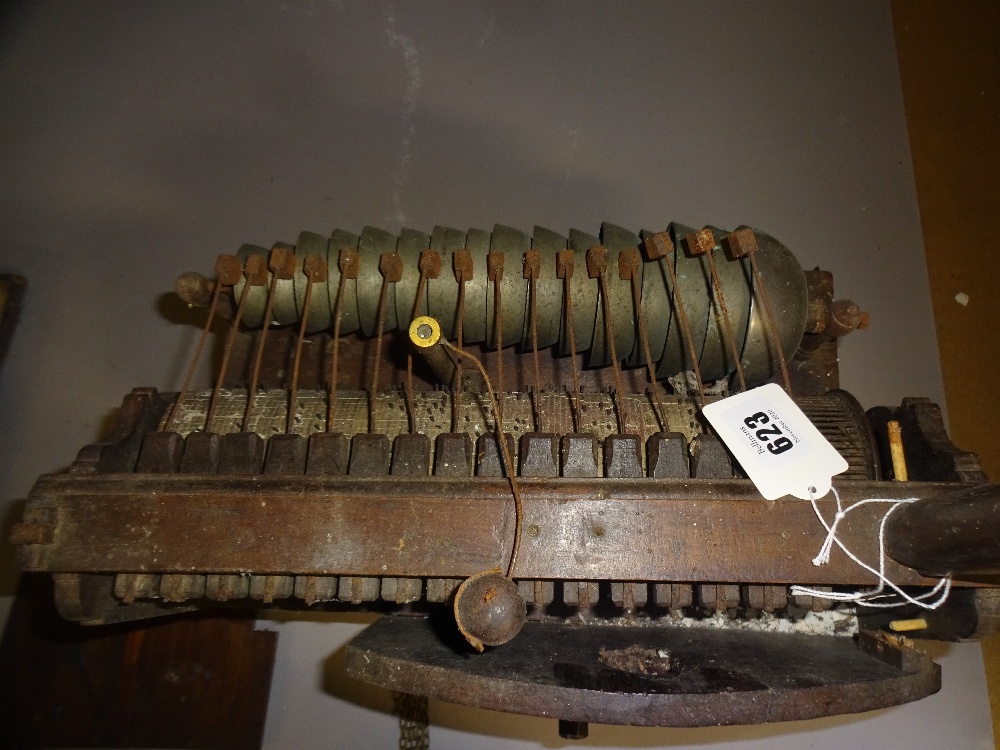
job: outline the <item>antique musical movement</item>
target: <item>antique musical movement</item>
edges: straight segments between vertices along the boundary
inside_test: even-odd
[[[171,395],[140,387],[125,397],[114,439],[82,449],[68,473],[40,478],[12,535],[24,570],[52,573],[61,615],[89,625],[139,619],[206,607],[368,608],[385,614],[347,649],[351,675],[400,692],[557,719],[563,737],[586,737],[588,722],[675,726],[761,723],[868,710],[923,698],[939,689],[940,671],[906,636],[966,640],[996,628],[997,592],[981,580],[996,569],[995,497],[975,457],[950,444],[937,405],[919,398],[867,410],[838,385],[837,340],[869,323],[858,304],[835,296],[831,273],[801,268],[792,251],[762,230],[682,227],[637,233],[604,222],[593,235],[580,230],[458,229],[301,233],[295,243],[245,247],[177,280],[177,293],[204,312],[204,330],[183,389]],[[777,383],[848,464],[825,497],[765,500],[701,413],[705,405],[769,382]],[[745,420],[761,449],[779,457],[794,445],[762,412]],[[213,385],[193,387],[199,363],[213,355]],[[222,330],[212,354],[210,330]]]

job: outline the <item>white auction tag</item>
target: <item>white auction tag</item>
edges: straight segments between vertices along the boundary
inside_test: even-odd
[[[815,497],[823,497],[831,490],[833,476],[849,469],[847,462],[826,439],[780,386],[770,383],[706,405],[703,410],[705,416],[763,496],[770,501],[789,494],[808,501],[811,490]]]

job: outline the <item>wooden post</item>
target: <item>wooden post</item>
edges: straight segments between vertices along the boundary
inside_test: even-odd
[[[1000,484],[994,483],[958,490],[918,501],[896,511],[888,520],[886,530],[886,552],[892,559],[929,577],[1000,574]]]

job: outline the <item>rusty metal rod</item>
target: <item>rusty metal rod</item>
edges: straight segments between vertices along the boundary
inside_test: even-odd
[[[571,282],[574,271],[574,256],[573,251],[567,250],[559,253],[557,259],[557,275],[564,280],[565,313],[564,318],[569,340],[574,391],[573,424],[574,432],[579,432],[581,423],[580,406],[580,388],[576,348],[575,331],[572,308],[571,287]]]
[[[717,270],[717,266],[714,255],[716,240],[714,233],[711,228],[707,227],[691,234],[686,239],[692,254],[706,256],[709,266],[713,292],[713,301],[718,316],[722,317],[723,325],[723,336],[733,358],[742,392],[746,390],[746,384],[740,355],[736,342],[728,307],[725,301],[722,285]]]
[[[389,283],[395,284],[402,278],[402,265],[399,255],[394,252],[385,252],[380,256],[379,265],[379,271],[382,276],[378,306],[378,315],[376,345],[371,390],[369,396],[369,432],[374,432],[376,394],[379,388],[379,376],[381,353],[384,336],[387,292]]]
[[[609,297],[606,279],[606,263],[599,264],[598,278],[605,332],[605,337],[610,349],[611,359],[615,384],[615,402],[618,414],[619,430],[621,434],[626,434],[627,415],[624,403],[624,390],[622,382],[620,366],[617,356],[614,328],[611,313],[609,309]],[[588,251],[588,255],[598,250],[596,246]],[[606,254],[606,248],[600,248]]]
[[[721,311],[724,325],[724,333],[734,361],[739,382],[742,392],[747,389],[746,383],[739,351],[737,346],[730,315],[724,297],[722,285],[718,275],[713,253],[709,251],[708,258],[712,279],[715,299]]]
[[[247,398],[247,403],[242,428],[244,432],[248,431],[258,385],[264,350],[268,331],[271,325],[276,296],[277,283],[280,278],[291,278],[294,271],[294,256],[286,249],[276,246],[272,251],[270,264],[271,272],[271,279],[268,290],[262,326],[258,340]]]
[[[303,266],[306,278],[306,286],[304,294],[302,317],[296,343],[289,397],[289,404],[286,425],[286,433],[292,434],[294,425],[294,419],[297,409],[298,384],[303,343],[310,311],[314,283],[321,283],[326,280],[326,262],[318,255],[311,255],[304,259]]]
[[[641,293],[636,273],[629,273],[629,279],[632,293],[633,305],[640,339],[647,367],[647,372],[656,407],[656,416],[662,432],[668,430],[665,407],[661,398],[659,383],[654,369],[646,326],[644,313],[641,306]]]
[[[525,275],[528,280],[530,326],[532,342],[532,352],[534,376],[533,413],[536,432],[541,432],[541,410],[539,400],[541,396],[541,379],[538,346],[536,283],[539,267],[538,251],[529,251],[525,256]]]
[[[456,360],[452,390],[452,432],[458,432],[461,406],[462,375],[462,357],[458,356]],[[464,335],[463,324],[465,301],[465,282],[464,277],[460,282],[456,318],[457,350],[463,351]]]
[[[345,248],[340,251],[338,258],[338,270],[340,271],[333,313],[334,324],[330,382],[329,383],[327,419],[327,432],[333,432],[336,399],[339,374],[339,349],[340,333],[342,322],[344,282],[346,277],[345,272],[348,262],[347,256],[350,251]]]
[[[201,334],[194,354],[183,384],[164,424],[163,431],[169,431],[175,417],[180,406],[186,398],[205,346],[210,329],[216,314],[223,287],[222,268],[224,263],[223,258],[231,258],[232,264],[236,262],[236,258],[232,256],[220,256],[217,262],[217,272],[207,319]]]
[[[661,267],[665,269],[668,275],[675,305],[675,309],[679,316],[681,323],[682,337],[687,346],[691,361],[692,367],[696,377],[700,404],[704,409],[705,403],[705,392],[697,354],[695,350],[690,322],[685,309],[674,269],[671,263],[667,258],[668,254],[665,249],[665,243],[660,233],[651,238],[654,244],[658,244],[660,248],[659,256]]]
[[[238,304],[228,332],[219,373],[214,386],[206,414],[204,431],[210,431],[218,404],[218,395],[224,382],[236,337],[248,297],[248,292],[251,286],[251,264],[255,265],[260,256],[252,255],[247,259],[244,271],[246,277],[246,281],[241,292]],[[253,275],[257,275],[257,269],[253,268]]]
[[[275,299],[275,294],[278,278],[276,274],[272,274],[268,290],[268,295],[264,315],[264,322],[258,337],[253,366],[247,395],[247,399],[242,428],[244,432],[248,430],[256,395],[267,335],[272,318]]]
[[[758,249],[755,235],[751,229],[745,228],[736,231],[730,236],[735,238],[738,251],[749,256],[752,271],[754,278],[754,293],[758,294],[764,310],[766,320],[778,360],[785,389],[789,396],[793,396],[792,386],[785,356],[781,343],[780,333],[767,292],[765,288],[756,255]]]
[[[496,432],[502,445],[503,441],[504,379],[503,366],[503,325],[501,283],[503,275],[504,255],[499,253],[488,253],[488,272],[494,284],[494,328],[497,345],[497,388],[500,394],[500,399],[497,403],[496,420]]]
[[[383,276],[379,297],[376,345],[371,386],[369,390],[369,409],[368,432],[374,432],[375,418],[375,404],[379,383],[379,375],[381,352],[384,332],[385,304],[389,282],[387,277]]]
[[[414,401],[413,358],[413,352],[407,351],[406,391],[409,432],[416,432],[416,421]],[[418,315],[419,307],[425,290],[431,263],[424,261],[423,253],[419,267],[420,273],[414,302],[411,312],[410,321],[414,320]]]
[[[332,353],[331,370],[328,395],[327,433],[333,431],[334,416],[336,400],[337,382],[339,375],[339,344],[342,313],[343,275],[339,281],[335,300],[334,315],[333,349]]]

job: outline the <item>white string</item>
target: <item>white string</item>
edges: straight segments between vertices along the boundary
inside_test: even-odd
[[[836,488],[832,488],[836,500],[837,510],[832,524],[827,522],[820,511],[813,487],[809,489],[810,501],[814,511],[828,534],[812,564],[818,567],[828,563],[832,548],[835,543],[852,561],[878,577],[878,585],[874,589],[849,593],[824,591],[796,585],[790,587],[793,595],[808,595],[840,602],[851,602],[874,608],[891,608],[908,602],[924,609],[933,610],[941,606],[949,595],[951,586],[950,576],[941,579],[929,592],[916,596],[909,595],[885,576],[886,555],[885,550],[885,531],[888,519],[892,513],[902,506],[916,502],[919,498],[890,499],[876,498],[864,499],[844,508]],[[836,534],[839,524],[850,511],[870,503],[892,504],[883,516],[879,526],[879,566],[877,570],[861,560],[844,545]],[[886,587],[896,593],[885,592]],[[891,598],[894,601],[878,601]],[[936,596],[932,602],[925,601]]]

